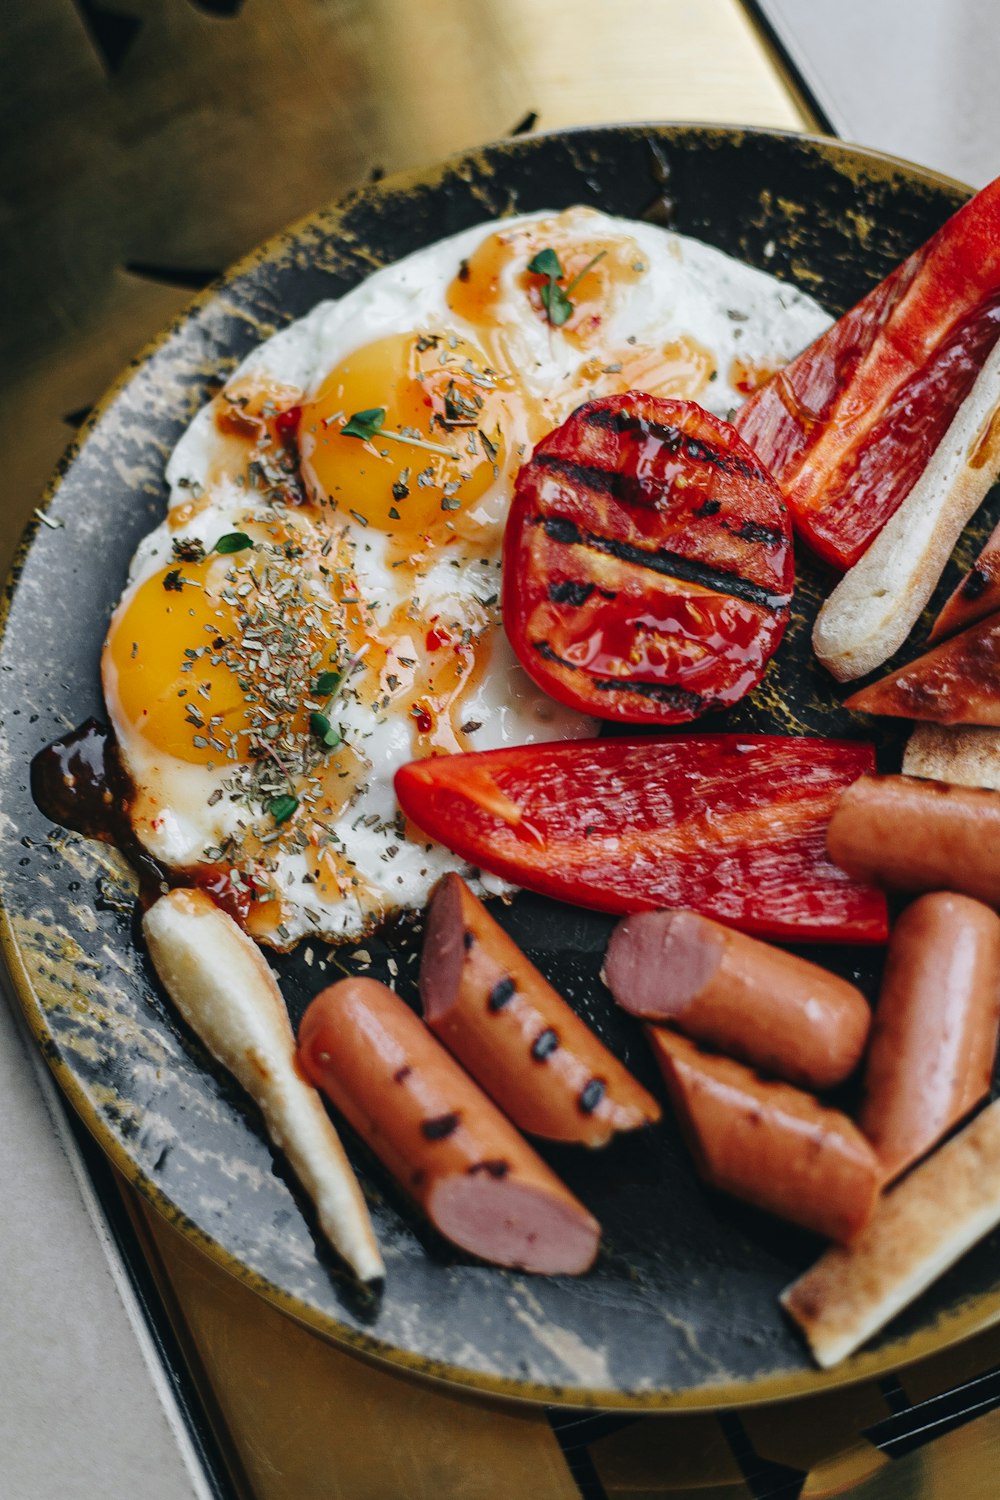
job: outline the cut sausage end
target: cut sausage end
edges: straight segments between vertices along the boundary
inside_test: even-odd
[[[437,884],[428,909],[425,938],[420,963],[419,984],[424,1017],[430,1026],[447,1016],[459,1001],[465,954],[463,912],[463,884],[459,876],[453,873],[447,875]]]
[[[601,1231],[595,1220],[400,998],[376,980],[353,976],[327,988],[311,1002],[300,1025],[299,1040],[303,1063],[334,1104],[443,1235],[463,1249],[498,1264],[544,1274],[581,1274],[592,1264]]]
[[[845,1081],[861,1057],[871,1020],[869,1006],[860,991],[845,980],[801,958],[723,926],[692,910],[656,911],[626,918],[613,933],[604,970],[605,979],[622,1008],[651,1021],[669,1021],[694,1040],[807,1089],[825,1090]]]
[[[651,1019],[677,1019],[688,1005],[705,989],[721,965],[724,949],[722,935],[694,912],[683,910],[640,913],[624,919],[612,934],[602,974],[618,1005],[632,1014]]]
[[[579,1205],[557,1199],[530,1184],[498,1178],[486,1171],[470,1173],[464,1177],[448,1176],[435,1185],[426,1205],[429,1216],[449,1241],[492,1263],[536,1274],[579,1275],[588,1271],[596,1256],[600,1235],[600,1225]]]

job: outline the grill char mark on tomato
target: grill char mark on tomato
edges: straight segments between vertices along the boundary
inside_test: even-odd
[[[699,430],[696,443],[689,446],[655,436],[654,426],[673,432],[671,424],[595,425],[577,413],[540,444],[525,472],[534,478],[541,511],[554,518],[566,516],[580,528],[652,551],[663,550],[747,579],[775,595],[790,593],[792,571],[789,550],[790,529],[776,486],[747,460],[722,466],[715,458],[719,444],[706,441]],[[671,407],[693,404],[660,402]]]
[[[554,470],[570,482],[624,501],[635,503],[635,497],[629,495],[625,477],[617,472],[608,470],[595,464],[584,464],[553,453],[536,453],[533,461],[540,466]]]
[[[594,464],[586,465],[562,458],[556,455],[543,453],[536,456],[536,460],[541,466],[556,471],[572,482],[611,496],[627,504],[645,504],[640,486],[617,472],[610,472]],[[779,546],[786,541],[785,533],[778,527],[747,519],[736,527],[724,519],[719,522],[719,527],[737,538],[771,547]],[[718,515],[722,507],[719,501],[707,500],[691,514],[700,519]],[[762,477],[744,464],[736,471],[754,477]],[[718,465],[721,472],[731,472],[720,461]]]
[[[631,684],[630,691],[645,697],[656,700],[683,713],[685,717],[695,717],[706,705],[704,696],[675,686],[638,681]],[[621,691],[621,683],[617,680],[595,679],[593,686],[600,692]]]
[[[629,686],[630,691],[658,701],[672,708],[684,712],[686,717],[694,717],[706,706],[703,696],[669,684],[634,681]],[[581,670],[572,663],[558,656],[547,641],[539,640],[532,643],[534,648],[541,657],[570,671]],[[622,685],[620,679],[607,679],[593,678],[592,686],[599,692],[621,691]]]
[[[550,540],[566,546],[579,546],[593,549],[640,568],[648,568],[652,572],[740,598],[774,614],[787,614],[791,594],[775,595],[742,576],[695,561],[663,549],[652,552],[611,537],[590,532],[583,532],[568,518],[536,515],[530,524],[542,526]],[[565,599],[557,602],[582,603],[569,595],[568,582],[557,586],[568,590]]]
[[[766,481],[769,477],[759,466],[750,463],[737,454],[723,452],[718,446],[687,434],[676,426],[621,411],[596,410],[587,414],[584,419],[589,426],[652,437],[662,442],[670,453],[683,452],[689,458],[715,466],[723,473],[736,472],[748,477]]]
[[[586,712],[633,722],[679,723],[713,707],[733,703],[758,682],[785,626],[792,587],[790,535],[779,492],[734,430],[693,404],[633,393],[588,403],[540,443],[519,477],[505,540],[504,619],[515,649],[530,675],[555,697]]]
[[[595,584],[587,582],[576,582],[569,579],[549,584],[548,592],[549,598],[553,603],[579,606],[585,603],[595,591]],[[606,596],[609,591],[604,591]]]

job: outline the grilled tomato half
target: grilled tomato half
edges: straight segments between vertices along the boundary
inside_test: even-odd
[[[503,618],[513,648],[532,679],[555,699],[586,714],[633,723],[673,724],[693,719],[708,709],[732,705],[758,684],[786,626],[793,587],[791,531],[780,490],[736,429],[694,403],[630,392],[587,402],[540,442],[519,475],[505,533],[503,560]]]

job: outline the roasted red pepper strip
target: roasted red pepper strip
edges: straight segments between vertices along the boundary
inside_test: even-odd
[[[963,206],[944,226],[807,349],[751,397],[734,419],[734,425],[775,477],[791,510],[796,531],[818,554],[843,570],[854,564],[909,493],[971,389],[979,369],[1000,334],[1000,178]]]
[[[888,932],[884,896],[838,871],[825,854],[826,826],[842,791],[875,763],[871,745],[822,739],[719,734],[564,742],[426,759],[406,765],[396,774],[395,787],[402,810],[419,828],[477,866],[527,888],[582,906],[622,913],[672,906],[690,907],[747,932],[770,938],[800,941],[881,942]]]

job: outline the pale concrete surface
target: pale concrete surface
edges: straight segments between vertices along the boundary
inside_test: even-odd
[[[209,1492],[121,1268],[86,1185],[70,1160],[76,1148],[54,1106],[51,1081],[37,1071],[45,1066],[31,1054],[5,998],[0,996],[0,1259],[4,1291],[0,1299],[0,1494],[8,1500],[132,1500],[207,1500]]]
[[[762,7],[839,135],[848,140],[885,150],[980,187],[1000,174],[1000,9],[995,0],[759,0]]]

